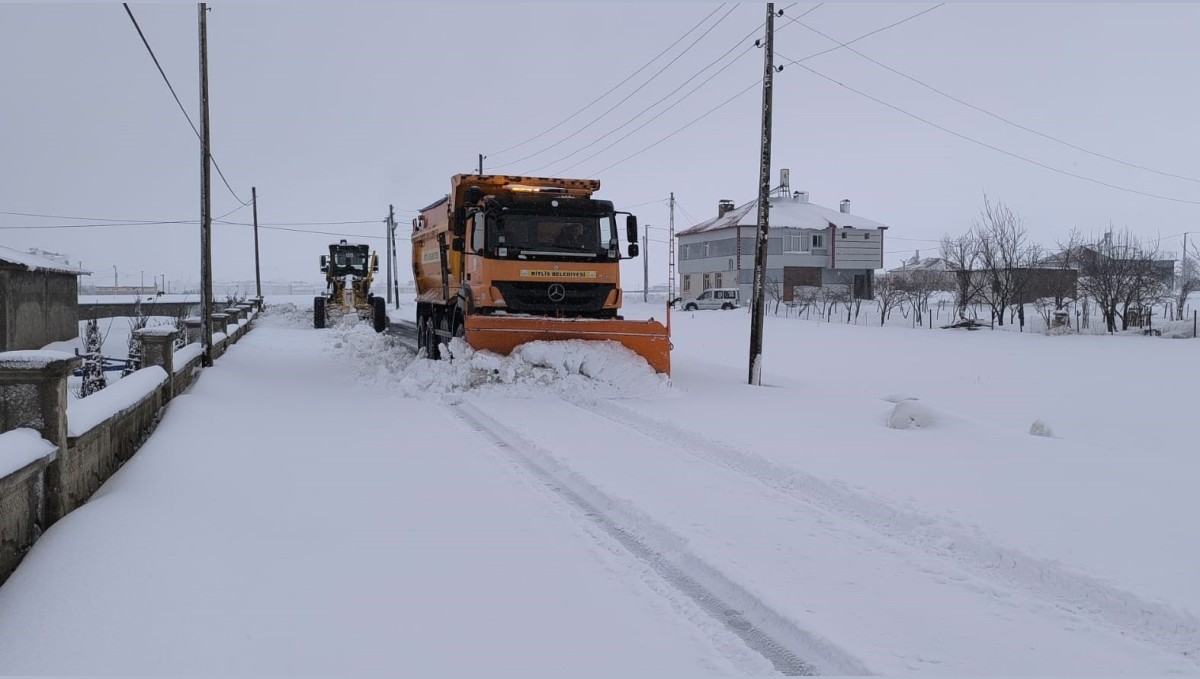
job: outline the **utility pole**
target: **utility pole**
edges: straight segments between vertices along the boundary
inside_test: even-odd
[[[641,255],[643,259],[644,269],[643,302],[648,304],[648,264],[649,260],[648,251],[648,233],[651,226],[647,224],[643,233],[643,246]]]
[[[394,205],[389,205],[389,214],[386,222],[387,236],[385,243],[387,268],[386,275],[386,301],[389,305],[393,303],[393,257],[394,253],[391,244],[395,227],[394,212]]]
[[[144,289],[144,271],[143,269],[140,273],[140,283],[139,287],[143,289]],[[142,291],[143,290],[139,290],[139,295]]]
[[[390,236],[388,246],[392,254],[393,274],[392,278],[394,290],[395,308],[399,310],[399,297],[398,274],[399,267],[395,239],[396,225],[393,218],[393,227]]]
[[[201,121],[201,284],[202,355],[201,360],[203,366],[208,367],[213,365],[212,353],[213,331],[211,312],[211,304],[213,289],[211,263],[211,198],[209,104],[207,57],[206,3],[198,3],[199,70]]]
[[[256,187],[252,187],[252,206],[254,230],[255,260],[256,282],[256,291],[257,297],[261,303],[262,296],[259,247],[257,209],[257,204]]]
[[[668,266],[669,270],[668,291],[668,320],[671,307],[675,298],[676,289],[675,284],[675,243],[674,220],[674,213],[675,201],[673,192],[670,192],[670,211],[669,236],[668,238],[669,250],[669,257]]]
[[[764,52],[764,64],[761,149],[758,206],[757,235],[755,252],[754,285],[749,360],[749,385],[760,386],[761,382],[767,253],[769,226],[769,206],[771,155],[772,84],[774,70],[773,59],[773,35],[774,3],[768,3],[765,30],[765,39],[762,45]]]
[[[482,154],[478,154],[478,170],[477,174],[482,175],[483,173],[483,160],[487,157]]]
[[[114,272],[114,291],[115,293],[115,288],[119,287],[117,266],[115,265],[113,266]]]

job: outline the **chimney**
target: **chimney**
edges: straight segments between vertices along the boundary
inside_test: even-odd
[[[734,205],[733,200],[723,199],[719,200],[718,207],[718,217],[724,216],[728,212],[734,209]]]
[[[848,214],[850,211],[850,201],[847,199],[841,201],[840,206],[840,212]]]
[[[793,195],[794,200],[800,203],[804,204],[808,204],[808,193],[804,191],[796,191]]]

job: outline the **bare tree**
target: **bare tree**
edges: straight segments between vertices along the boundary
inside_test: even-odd
[[[1084,249],[1081,277],[1079,283],[1080,291],[1095,300],[1105,321],[1107,330],[1114,333],[1117,329],[1117,319],[1121,319],[1121,329],[1128,329],[1130,309],[1156,303],[1164,297],[1166,290],[1166,280],[1156,264],[1159,254],[1157,246],[1145,245],[1126,228],[1116,232],[1109,230],[1095,244]]]
[[[900,282],[896,274],[885,273],[875,278],[874,292],[880,315],[880,325],[883,326],[891,311],[900,305],[904,298],[904,294],[899,286]]]
[[[781,284],[779,280],[769,275],[766,279],[766,286],[764,289],[767,295],[774,303],[774,307],[773,314],[777,315],[778,311],[778,307],[783,297]]]
[[[832,314],[834,309],[847,298],[851,296],[849,286],[843,285],[828,285],[822,286],[819,290],[819,298],[822,310],[822,314],[828,322],[832,320]]]
[[[1200,291],[1200,247],[1193,245],[1189,251],[1184,251],[1181,266],[1178,289],[1175,302],[1177,320],[1183,320],[1188,297],[1194,292]]]
[[[924,315],[929,307],[930,300],[935,293],[945,291],[948,287],[946,277],[940,272],[925,270],[907,271],[897,279],[896,285],[902,293],[902,300],[910,305],[915,315],[914,322],[919,325],[924,323]]]
[[[1032,278],[1029,271],[1036,267],[1041,257],[1041,247],[1029,241],[1022,218],[1001,202],[992,203],[985,193],[983,207],[979,216],[972,225],[978,244],[978,261],[980,273],[984,280],[978,292],[990,308],[993,317],[999,325],[1003,325],[1005,312],[1011,305],[1016,305],[1021,324],[1025,325],[1023,304],[1028,296]]]
[[[979,260],[979,244],[977,236],[972,229],[958,237],[944,236],[941,243],[940,254],[953,273],[956,310],[958,317],[963,320],[973,320],[973,314],[969,314],[970,306],[977,296],[981,278],[970,273],[977,267]]]
[[[812,286],[797,286],[793,288],[793,303],[798,311],[798,315],[805,312],[810,308],[817,305],[820,298],[820,288]]]

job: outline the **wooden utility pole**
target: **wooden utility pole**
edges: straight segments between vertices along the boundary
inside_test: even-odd
[[[671,192],[669,204],[670,214],[668,243],[669,245],[669,258],[668,263],[669,269],[668,292],[668,319],[669,317],[669,310],[673,304],[676,290],[675,283],[675,243],[674,220],[674,213],[675,201],[673,192]]]
[[[256,281],[256,294],[261,304],[262,296],[259,247],[257,207],[256,187],[252,187],[252,206],[254,230],[255,259]]]
[[[483,161],[486,157],[482,154],[478,154],[478,173],[476,174],[483,175]]]
[[[208,367],[213,364],[212,355],[213,330],[211,315],[211,305],[213,290],[211,262],[211,199],[209,101],[207,59],[206,3],[198,3],[198,12],[201,126],[201,279],[202,365]]]
[[[764,54],[761,154],[759,184],[757,234],[755,253],[754,283],[748,381],[750,385],[761,385],[761,377],[763,345],[763,326],[765,310],[765,300],[767,249],[769,229],[769,205],[771,158],[772,84],[774,70],[773,59],[773,35],[774,3],[768,3],[763,46]]]
[[[396,247],[395,234],[397,226],[393,218],[393,227],[390,236],[390,241],[388,246],[392,253],[392,260],[394,269],[393,276],[393,280],[395,304],[395,308],[399,310],[399,295],[398,276],[399,266]]]
[[[643,259],[644,269],[643,302],[648,303],[648,264],[649,260],[648,251],[648,235],[650,225],[646,224],[643,236],[643,250],[641,254]]]
[[[386,301],[389,305],[393,303],[393,260],[394,252],[391,244],[395,227],[394,214],[394,205],[389,205],[389,214],[386,222],[387,226],[387,232],[385,242],[387,268],[386,277]]]

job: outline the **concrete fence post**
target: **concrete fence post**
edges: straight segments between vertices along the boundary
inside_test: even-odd
[[[134,334],[143,342],[143,365],[147,367],[155,365],[162,367],[169,377],[165,385],[167,400],[174,398],[174,343],[178,335],[178,331],[168,326],[156,326],[135,330]]]
[[[185,340],[187,344],[196,343],[202,343],[202,318],[193,316],[184,319],[185,333]]]
[[[60,463],[68,448],[67,423],[67,378],[83,362],[81,357],[55,351],[14,351],[0,353],[0,433],[19,428],[29,428],[38,431],[41,437],[58,448],[59,453],[46,471],[47,524],[52,523],[63,515]]]
[[[213,333],[215,334],[220,333],[227,334],[227,327],[228,315],[223,313],[213,313],[211,316],[213,327]]]

